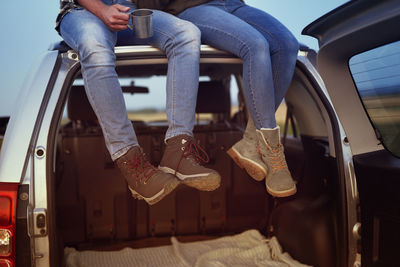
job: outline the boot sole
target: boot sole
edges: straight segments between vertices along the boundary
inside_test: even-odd
[[[141,195],[129,186],[128,187],[131,192],[133,198],[141,200],[145,200],[149,205],[153,205],[160,201],[161,200],[166,196],[172,192],[180,183],[178,180],[173,180],[175,181],[171,182],[164,186],[165,187],[152,197],[148,198]]]
[[[227,153],[234,161],[239,167],[243,169],[244,168],[249,175],[254,179],[257,181],[261,181],[266,177],[267,171],[260,165],[256,162],[242,156],[236,149],[232,147],[227,152]]]
[[[296,194],[297,190],[296,186],[290,189],[282,191],[275,191],[271,189],[266,185],[267,192],[272,196],[277,197],[288,197],[293,195]]]
[[[182,183],[186,185],[197,189],[203,191],[213,191],[220,187],[221,179],[219,175],[217,174],[211,174],[207,176],[199,178],[187,178],[182,181]]]
[[[172,169],[167,167],[163,167],[159,166],[158,168],[162,171],[176,176],[184,184],[202,191],[213,191],[220,187],[221,179],[220,175],[217,173],[209,173],[199,174],[199,176],[191,175],[185,175],[179,172],[176,172]]]

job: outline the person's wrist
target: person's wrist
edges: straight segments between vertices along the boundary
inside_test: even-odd
[[[93,13],[102,20],[104,21],[105,17],[104,15],[106,11],[109,7],[109,6],[100,1],[96,6]]]

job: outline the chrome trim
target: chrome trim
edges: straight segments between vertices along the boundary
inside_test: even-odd
[[[48,225],[47,220],[47,210],[42,208],[37,208],[33,210],[33,221],[32,223],[34,224],[33,229],[33,237],[39,237],[47,235],[47,229]],[[44,218],[45,222],[45,226],[43,227],[38,227],[37,223],[38,217],[39,217],[41,216]]]
[[[348,266],[355,266],[357,259],[357,242],[358,238],[355,237],[353,232],[355,224],[356,225],[360,223],[357,220],[357,208],[359,201],[357,185],[355,171],[354,173],[353,156],[350,146],[342,144],[343,158],[344,164],[345,170],[345,179],[347,214],[347,222],[348,249],[349,247],[348,256]],[[340,124],[341,137],[343,138],[346,136],[344,132],[343,128]]]
[[[43,104],[42,119],[39,131],[37,134],[37,139],[33,141],[36,148],[43,150],[43,155],[39,157],[35,155],[32,155],[33,167],[33,178],[31,183],[34,199],[31,208],[31,220],[30,225],[31,241],[33,241],[35,250],[31,252],[34,254],[35,266],[42,267],[46,267],[50,266],[50,242],[48,232],[42,233],[36,226],[36,214],[48,210],[48,203],[47,180],[51,173],[47,173],[48,152],[46,154],[50,128],[53,116],[53,115],[58,103],[65,81],[70,70],[75,64],[79,64],[78,61],[71,59],[67,56],[61,56],[61,64],[54,85],[48,93],[49,94],[48,102]],[[46,222],[48,225],[48,218]]]
[[[356,239],[359,240],[361,239],[361,223],[356,223],[353,227],[353,234]]]
[[[155,58],[151,59],[135,59],[123,60],[119,60],[116,62],[116,66],[123,66],[142,65],[152,65],[163,64],[167,64],[168,62],[167,58],[161,58],[153,59]],[[240,64],[242,63],[241,59],[237,58],[200,58],[200,63],[208,63],[229,64]]]
[[[238,58],[200,58],[200,63],[210,63],[227,64],[241,64],[242,62],[242,60]]]
[[[145,45],[136,45],[132,46],[121,46],[115,47],[115,53],[118,59],[128,57],[137,56],[143,58],[156,57],[160,57],[164,58],[166,57],[165,53],[157,48],[151,46]],[[225,51],[219,50],[207,45],[201,45],[201,57],[216,57],[235,58],[237,57],[232,55],[232,54]]]
[[[115,47],[115,53],[117,58],[116,62],[116,66],[141,65],[168,64],[168,60],[164,52],[152,46],[146,45],[135,45],[133,46],[121,46]],[[243,60],[225,51],[219,50],[207,45],[201,45],[201,54],[200,63],[209,63],[232,64],[241,64]],[[63,55],[74,61],[79,61],[79,58],[77,54],[74,50],[70,50]]]
[[[34,153],[37,158],[40,159],[44,157],[45,157],[46,151],[44,147],[40,146],[39,146],[35,148],[35,153]]]
[[[77,53],[73,50],[69,50],[67,53],[67,57],[72,60],[77,61],[79,61],[79,57]]]
[[[357,184],[355,176],[354,166],[352,161],[349,161],[348,164],[348,171],[350,179],[349,180],[350,182],[351,198],[358,201],[359,198]],[[351,156],[352,158],[352,155]]]

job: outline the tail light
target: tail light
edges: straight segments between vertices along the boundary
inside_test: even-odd
[[[0,267],[4,267],[15,266],[16,258],[15,244],[16,238],[16,207],[17,201],[18,183],[0,183]]]

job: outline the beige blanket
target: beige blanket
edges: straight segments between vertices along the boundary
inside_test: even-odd
[[[264,266],[283,267],[304,267],[309,266],[300,263],[290,257],[289,253],[284,253],[276,238],[267,239],[256,230],[249,230],[240,234],[232,236],[224,237],[213,240],[185,243],[181,243],[174,237],[171,238],[172,245],[152,248],[146,248],[138,249],[126,248],[122,250],[109,252],[99,251],[85,251],[79,252],[72,248],[65,248],[65,261],[67,267],[107,267],[112,266],[116,267],[139,266],[204,267]]]

